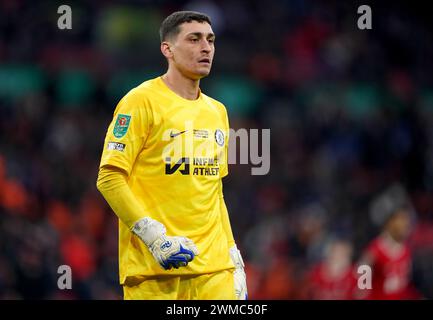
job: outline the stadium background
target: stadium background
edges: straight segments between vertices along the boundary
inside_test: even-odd
[[[353,247],[353,261],[357,260],[365,245],[378,233],[369,216],[369,202],[391,183],[399,181],[407,188],[418,216],[409,242],[414,253],[414,282],[425,298],[433,298],[433,54],[432,24],[428,10],[397,2],[276,1],[126,1],[121,4],[114,1],[68,2],[0,1],[0,299],[119,299],[117,252],[117,220],[95,187],[104,134],[117,101],[132,87],[165,71],[165,63],[159,51],[158,27],[163,18],[175,10],[186,9],[202,11],[210,15],[217,35],[215,63],[210,77],[202,81],[203,91],[225,103],[228,109],[232,128],[271,128],[271,170],[267,176],[250,176],[251,165],[231,165],[229,178],[225,182],[225,193],[236,240],[246,260],[250,299],[310,299],[305,290],[305,275],[322,257],[327,241],[336,237],[347,239]],[[57,267],[64,263],[72,267],[74,289],[61,291],[57,287]],[[360,4],[370,4],[373,15],[373,30],[359,30],[357,9]],[[57,7],[65,3],[72,7],[73,30],[59,30]]]

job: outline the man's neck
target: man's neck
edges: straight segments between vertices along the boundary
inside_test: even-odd
[[[199,95],[199,86],[200,80],[196,80],[190,79],[181,74],[178,70],[169,68],[166,74],[162,75],[162,79],[167,86],[178,95],[186,99],[191,100],[196,100]]]
[[[381,235],[382,243],[388,250],[388,252],[394,255],[397,255],[401,253],[404,247],[404,241],[399,241],[393,237],[392,236],[389,232],[385,231],[383,231]]]

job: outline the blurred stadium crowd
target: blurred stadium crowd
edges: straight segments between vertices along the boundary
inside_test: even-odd
[[[122,294],[118,281],[117,248],[117,219],[96,189],[95,184],[103,140],[117,101],[132,87],[165,71],[165,63],[159,51],[158,29],[162,19],[173,11],[187,9],[205,12],[211,16],[217,37],[215,63],[210,77],[202,81],[202,91],[223,102],[228,109],[232,128],[271,128],[271,170],[267,176],[250,176],[250,165],[230,165],[230,176],[225,180],[225,196],[237,242],[246,260],[250,299],[323,299],[309,290],[315,269],[323,259],[341,259],[356,264],[364,249],[380,230],[372,222],[369,208],[372,200],[392,183],[399,182],[406,188],[416,213],[408,243],[412,251],[412,281],[422,297],[433,299],[433,77],[433,27],[427,13],[402,4],[372,3],[373,30],[358,30],[357,6],[346,2],[286,0],[276,1],[125,1],[122,5],[113,1],[71,2],[73,30],[58,30],[57,25],[59,3],[15,0],[0,1],[0,299],[120,299]],[[57,289],[57,267],[63,264],[71,266],[73,274],[73,290]],[[334,239],[344,240],[336,253],[328,248]]]

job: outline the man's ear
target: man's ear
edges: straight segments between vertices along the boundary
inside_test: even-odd
[[[162,41],[160,48],[162,53],[167,59],[172,57],[173,55],[172,51],[171,50],[171,44],[168,42],[164,41],[163,43]]]

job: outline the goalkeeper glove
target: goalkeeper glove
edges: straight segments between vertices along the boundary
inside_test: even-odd
[[[146,217],[136,222],[131,231],[136,235],[146,244],[153,256],[162,267],[167,271],[173,267],[177,269],[177,268],[185,266],[194,259],[195,255],[198,255],[198,251],[193,241],[186,237],[176,236],[167,236],[165,226],[159,222],[148,217]]]
[[[230,256],[235,266],[234,277],[235,294],[238,300],[247,300],[248,296],[246,280],[246,274],[244,270],[244,263],[241,255],[239,250],[238,250],[236,245],[232,246],[229,251],[230,252]]]

